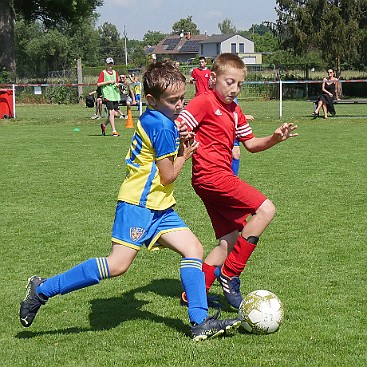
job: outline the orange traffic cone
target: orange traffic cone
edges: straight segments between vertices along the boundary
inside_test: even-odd
[[[128,111],[128,117],[126,121],[126,126],[124,127],[129,128],[134,128],[134,125],[132,117],[132,113],[130,109]]]

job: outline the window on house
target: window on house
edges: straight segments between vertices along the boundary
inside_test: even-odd
[[[231,53],[236,53],[236,43],[231,43]]]
[[[216,46],[216,52],[218,56],[221,52],[220,45],[220,43],[217,43]]]
[[[239,53],[244,53],[245,51],[244,43],[239,43]]]

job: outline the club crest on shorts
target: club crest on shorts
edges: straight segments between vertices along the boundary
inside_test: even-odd
[[[143,228],[137,227],[131,227],[130,230],[130,238],[134,241],[138,241],[143,235],[145,231]]]

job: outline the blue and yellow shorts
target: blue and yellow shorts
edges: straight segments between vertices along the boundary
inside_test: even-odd
[[[171,208],[162,211],[158,211],[119,201],[116,208],[115,218],[112,230],[112,241],[118,244],[124,245],[139,250],[144,245],[150,250],[158,246],[160,246],[158,242],[159,238],[165,233],[185,229],[187,229],[187,226],[177,213]]]

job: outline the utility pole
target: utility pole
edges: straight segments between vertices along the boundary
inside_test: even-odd
[[[127,51],[127,36],[125,26],[124,27],[124,42],[125,58],[125,64],[127,67],[128,62]]]
[[[78,92],[78,99],[80,104],[82,102],[83,94],[83,88],[81,84],[83,83],[82,68],[82,63],[81,58],[78,58],[77,61],[77,74]]]

